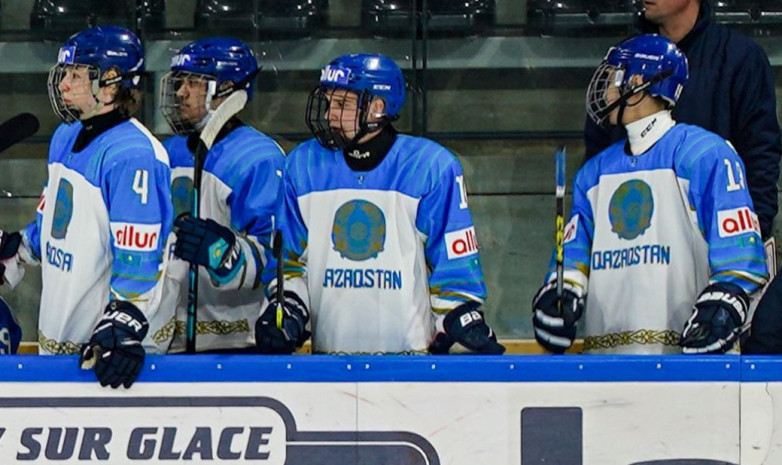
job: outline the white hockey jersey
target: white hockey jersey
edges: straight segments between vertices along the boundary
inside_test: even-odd
[[[285,159],[284,153],[274,140],[249,126],[240,126],[215,143],[206,156],[200,193],[200,218],[210,218],[234,231],[244,253],[244,264],[231,281],[221,282],[204,267],[199,267],[196,351],[249,348],[255,346],[254,324],[266,304],[262,274],[266,262],[272,258],[270,244],[274,222],[274,211],[279,201],[281,177]],[[173,247],[176,237],[172,232],[169,242],[169,264],[166,275],[165,305],[176,308],[176,331],[170,352],[183,352],[186,347],[186,313],[188,304],[189,264],[173,255]],[[174,136],[163,142],[171,157],[172,173],[172,189],[176,215],[192,211],[194,154],[187,148],[187,137]]]
[[[163,328],[173,317],[173,312],[160,308],[162,274],[164,269],[163,248],[172,224],[169,159],[162,145],[143,125],[133,118],[104,131],[79,153],[71,150],[82,127],[81,122],[60,125],[52,137],[49,151],[48,179],[38,206],[36,218],[23,232],[23,253],[28,260],[41,261],[43,282],[40,307],[38,340],[41,354],[77,354],[82,344],[87,342],[110,300],[130,300],[148,317],[149,330],[143,346],[150,352],[166,352],[172,335]]]
[[[627,155],[624,150],[625,141],[614,144],[584,165],[575,177],[571,218],[565,227],[565,280],[587,289],[584,323],[585,352],[624,353],[677,353],[680,333],[700,292],[711,282],[731,282],[751,293],[764,284],[766,276],[765,257],[757,220],[744,179],[744,166],[733,148],[722,138],[696,126],[677,124],[670,129],[647,151],[639,155]],[[552,258],[552,270],[547,277],[549,281],[555,278]]]
[[[284,240],[285,289],[295,292],[310,307],[313,351],[323,353],[424,353],[433,338],[437,319],[434,312],[442,314],[468,301],[483,302],[486,295],[473,222],[468,208],[461,167],[455,156],[442,146],[422,138],[399,135],[389,152],[377,167],[367,172],[353,171],[347,164],[341,151],[325,149],[313,139],[301,144],[288,156],[283,184],[283,211],[280,222]]]

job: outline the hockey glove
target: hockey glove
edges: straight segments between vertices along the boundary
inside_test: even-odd
[[[684,354],[703,354],[724,353],[730,350],[740,333],[745,320],[749,305],[749,299],[745,291],[737,285],[730,283],[714,283],[704,289],[693,306],[693,313],[684,326],[679,344]]]
[[[244,261],[244,256],[241,246],[232,230],[210,219],[195,218],[189,215],[182,215],[176,219],[175,223],[177,240],[173,251],[176,256],[186,261],[208,268],[212,276],[219,282],[226,282],[231,280],[241,267]]]
[[[82,369],[93,369],[101,385],[116,388],[123,384],[126,389],[130,387],[138,376],[144,363],[145,353],[142,342],[148,331],[148,323],[143,313],[130,302],[122,301],[113,301],[107,307],[102,318],[96,327],[88,343],[83,346],[79,363]]]
[[[564,282],[560,306],[555,281],[542,286],[533,299],[533,325],[537,342],[548,351],[558,354],[564,353],[572,344],[576,336],[577,322],[582,316],[584,309],[584,299],[579,287]]]
[[[477,310],[479,304],[475,302],[470,302],[459,306],[446,314],[443,320],[443,326],[444,332],[438,332],[429,347],[429,352],[433,354],[448,354],[452,346],[457,343],[474,353],[492,355],[501,355],[506,351],[505,347],[497,342],[496,336],[489,326],[485,323],[483,312]]]
[[[281,328],[277,327],[278,302],[276,295],[271,298],[269,304],[256,323],[255,329],[256,335],[256,345],[261,353],[272,354],[290,354],[299,348],[309,338],[310,334],[305,328],[309,320],[309,312],[301,299],[293,292],[285,291],[281,310],[282,314]]]
[[[18,232],[7,232],[0,229],[0,284],[5,284],[5,276],[6,266],[1,262],[10,259],[16,255],[22,240],[22,235]]]

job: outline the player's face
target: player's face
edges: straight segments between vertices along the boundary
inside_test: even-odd
[[[359,96],[354,92],[348,91],[344,89],[332,89],[325,94],[329,102],[326,116],[331,130],[340,133],[346,140],[353,140],[359,129]]]
[[[63,103],[65,107],[74,110],[78,110],[83,115],[88,115],[93,108],[98,104],[92,92],[92,81],[91,83],[89,68],[85,66],[67,66],[63,72],[63,76],[58,85]]]
[[[184,121],[192,123],[196,123],[202,120],[206,115],[207,111],[205,106],[205,102],[207,91],[207,82],[205,77],[190,75],[181,77],[181,81],[176,93],[179,103],[179,112],[180,118]]]
[[[653,23],[658,24],[664,23],[671,18],[675,17],[685,11],[688,6],[693,3],[699,2],[701,0],[644,0],[643,3],[645,11],[644,15],[646,19]]]

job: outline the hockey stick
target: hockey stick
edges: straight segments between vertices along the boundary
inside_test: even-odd
[[[555,238],[556,248],[556,282],[557,300],[558,312],[562,311],[561,304],[563,288],[564,248],[564,199],[566,187],[565,178],[565,164],[566,150],[564,145],[560,145],[555,154],[556,176],[556,188],[555,192],[556,202],[556,234]]]
[[[34,135],[38,130],[40,125],[38,118],[29,113],[20,113],[0,124],[0,153],[14,145]],[[14,194],[0,187],[0,196],[9,198],[13,198]]]
[[[206,154],[213,144],[217,135],[230,118],[243,109],[247,101],[247,93],[243,90],[237,90],[232,93],[221,103],[217,109],[213,110],[209,120],[199,135],[199,141],[195,154],[193,180],[193,217],[198,218],[200,213],[200,193],[202,172]],[[196,351],[196,339],[198,288],[198,265],[191,262],[190,266],[188,302],[186,321],[186,352],[193,355]]]
[[[14,145],[35,134],[39,128],[39,122],[36,116],[29,113],[21,113],[0,124],[0,152],[4,151]]]
[[[277,283],[276,294],[277,298],[276,317],[276,326],[278,329],[282,329],[283,317],[283,301],[284,297],[283,280],[282,246],[282,234],[280,230],[276,230],[273,242],[273,255],[277,261],[276,266]]]

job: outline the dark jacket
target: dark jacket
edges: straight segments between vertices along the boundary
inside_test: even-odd
[[[741,343],[741,353],[750,355],[775,354],[782,354],[782,273],[778,272],[764,293],[756,309],[752,320],[748,338]]]
[[[771,235],[773,219],[778,210],[776,185],[779,175],[779,165],[782,149],[779,124],[777,120],[774,82],[768,58],[761,47],[742,35],[713,22],[710,0],[703,0],[697,21],[693,29],[677,44],[688,58],[689,79],[672,115],[676,121],[698,125],[718,134],[732,143],[745,165],[748,186],[761,227],[764,239]],[[624,128],[615,128],[612,132],[597,126],[588,116],[584,133],[587,158],[597,154],[613,142],[626,137]],[[657,33],[658,27],[642,18],[640,28],[642,33]]]

